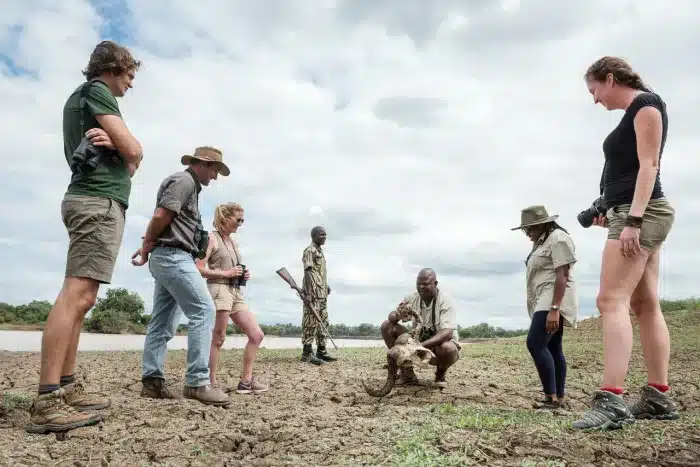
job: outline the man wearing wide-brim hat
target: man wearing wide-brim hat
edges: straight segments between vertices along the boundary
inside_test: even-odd
[[[204,279],[195,265],[195,258],[206,252],[208,236],[202,225],[199,210],[199,194],[203,186],[208,186],[210,181],[217,179],[218,174],[229,176],[230,170],[224,162],[222,152],[215,148],[206,146],[196,148],[193,154],[182,156],[181,161],[188,168],[165,178],[158,191],[156,209],[144,236],[142,247],[132,256],[132,263],[140,267],[150,259],[149,269],[155,281],[153,307],[144,345],[141,397],[172,399],[178,397],[165,385],[164,366],[168,341],[174,336],[178,323],[178,306],[189,320],[186,380],[183,392],[184,397],[197,400],[206,404],[221,406],[229,405],[231,400],[220,388],[210,385],[209,364],[209,355],[212,337],[212,324],[215,313],[215,306]]]
[[[531,322],[527,338],[527,347],[532,357],[540,378],[545,399],[534,403],[535,407],[541,410],[553,410],[568,407],[565,391],[566,363],[562,345],[564,326],[577,327],[579,307],[575,281],[572,268],[576,262],[574,243],[567,231],[556,222],[558,215],[550,215],[543,205],[534,205],[521,210],[521,224],[511,230],[521,229],[533,243],[533,247],[526,260],[526,275],[527,307]]]

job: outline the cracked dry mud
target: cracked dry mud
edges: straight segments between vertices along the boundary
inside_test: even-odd
[[[170,466],[375,465],[472,465],[691,466],[700,464],[700,312],[680,312],[667,317],[673,338],[671,384],[683,414],[681,420],[669,422],[639,422],[625,430],[594,435],[571,431],[568,426],[587,406],[592,392],[599,383],[602,369],[599,322],[584,322],[579,330],[565,335],[572,412],[555,415],[535,413],[530,406],[540,395],[537,377],[522,339],[464,345],[459,362],[447,374],[448,387],[441,391],[430,386],[396,387],[386,398],[373,398],[364,392],[359,379],[363,377],[380,386],[386,378],[384,349],[348,349],[335,352],[341,360],[318,367],[300,362],[298,350],[260,350],[255,367],[257,378],[271,386],[269,392],[259,396],[230,394],[233,402],[229,409],[209,407],[187,400],[159,401],[140,398],[140,352],[80,353],[77,376],[85,381],[87,389],[111,395],[113,405],[100,425],[72,430],[64,436],[27,434],[23,428],[29,416],[27,410],[38,381],[38,354],[2,352],[0,389],[4,399],[0,423],[0,465],[25,466],[117,466],[166,465]],[[236,387],[242,351],[223,351],[219,378],[229,387]],[[170,351],[166,368],[169,382],[180,392],[185,353]],[[645,381],[636,329],[636,345],[627,386],[633,394]],[[432,381],[431,369],[416,371],[421,380]]]

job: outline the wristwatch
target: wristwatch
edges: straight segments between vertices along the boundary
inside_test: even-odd
[[[553,305],[549,307],[550,311],[559,311],[559,309],[560,307],[556,305]]]

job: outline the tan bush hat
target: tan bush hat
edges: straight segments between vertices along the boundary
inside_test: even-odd
[[[556,215],[549,216],[545,207],[541,205],[534,205],[526,208],[521,211],[521,225],[510,230],[516,230],[535,225],[547,223],[555,220],[560,216]]]
[[[180,162],[184,165],[189,165],[194,158],[203,161],[214,162],[218,167],[218,171],[221,175],[226,176],[230,175],[230,170],[227,165],[223,161],[222,151],[212,147],[206,146],[196,148],[193,155],[183,155]]]

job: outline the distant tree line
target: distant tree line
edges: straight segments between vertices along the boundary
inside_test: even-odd
[[[84,329],[89,332],[111,334],[144,334],[151,315],[145,314],[144,303],[139,294],[123,288],[111,288],[106,291],[106,296],[98,299],[84,323]],[[52,305],[49,301],[34,301],[27,304],[15,305],[0,302],[0,325],[13,325],[42,326],[46,321]],[[468,327],[458,327],[459,339],[487,339],[513,337],[527,334],[527,329],[509,330],[483,323]],[[343,324],[331,324],[328,329],[333,338],[382,338],[379,325],[363,323],[355,326]],[[300,337],[302,333],[301,326],[289,323],[269,325],[261,324],[261,328],[266,335],[285,337]],[[700,299],[691,298],[680,300],[661,300],[662,312],[700,309]],[[229,325],[226,333],[230,335],[243,333],[234,325]],[[182,333],[186,332],[187,325],[180,325],[177,330]]]

